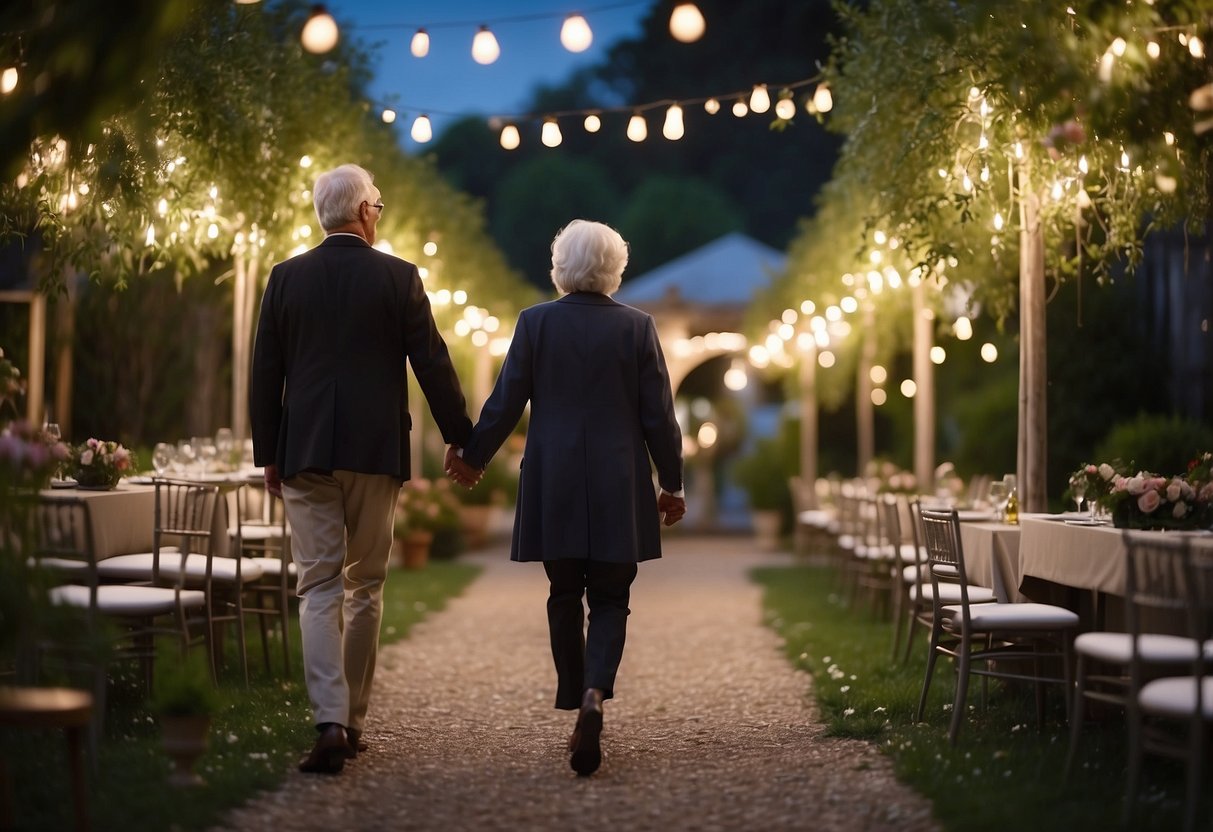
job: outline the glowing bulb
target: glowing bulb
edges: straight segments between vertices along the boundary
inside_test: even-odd
[[[419,28],[414,34],[411,40],[410,46],[410,50],[413,56],[417,58],[423,58],[428,55],[430,47],[430,38],[427,31],[423,28]]]
[[[1195,58],[1199,59],[1204,57],[1204,52],[1203,43],[1200,38],[1196,36],[1192,36],[1189,40],[1188,47],[1191,55]]]
[[[1173,146],[1175,142],[1175,134],[1169,131],[1164,131],[1164,135],[1163,133],[1165,143],[1169,146]]]
[[[6,67],[0,75],[0,93],[7,95],[13,92],[17,85],[19,77],[18,71],[16,67]]]
[[[383,122],[389,124],[394,123],[397,117],[397,113],[393,110],[389,108],[385,108],[381,115]]]
[[[472,46],[472,58],[481,65],[489,65],[496,61],[500,55],[500,47],[495,37],[487,26],[482,25],[474,38]]]
[[[1159,44],[1154,41],[1150,41],[1147,45],[1146,50],[1149,57],[1156,60],[1160,55],[1161,50]]]
[[[879,385],[884,383],[887,379],[887,371],[882,365],[873,365],[869,372],[869,377],[873,383]]]
[[[911,379],[904,379],[900,385],[900,392],[907,398],[912,398],[916,395],[917,389],[916,383]]]
[[[1059,181],[1055,181],[1052,186],[1051,191],[1051,195],[1054,200],[1060,200],[1063,195],[1063,191],[1061,183]]]
[[[710,115],[715,115],[720,109],[720,102],[715,98],[709,98],[704,103],[704,110]]]
[[[983,166],[983,167],[979,175],[980,180],[983,182],[988,182],[990,178],[990,172],[988,166]]]
[[[1014,146],[1014,151],[1016,159],[1022,159],[1024,156],[1023,146],[1022,143],[1017,141]]]
[[[994,344],[987,342],[982,345],[980,352],[982,359],[988,363],[993,363],[998,358],[998,352],[997,348]]]
[[[812,99],[812,103],[815,110],[820,113],[827,113],[832,109],[833,105],[832,93],[826,83],[822,83],[817,86]]]
[[[962,180],[962,188],[967,192],[972,191],[973,187],[973,184],[970,178],[966,173]]]
[[[953,331],[956,338],[963,341],[971,339],[973,334],[972,322],[968,317],[962,316],[957,318],[953,326]]]
[[[742,118],[748,114],[748,107],[745,101],[739,98],[732,106],[732,112],[735,117]]]
[[[634,142],[643,142],[647,137],[647,125],[643,116],[639,113],[634,113],[629,122],[627,129],[627,137]]]
[[[156,241],[155,229],[154,224],[149,224],[146,231],[145,244],[148,247],[154,246]]]
[[[467,301],[467,292],[461,289],[453,292],[452,297],[453,302],[458,305],[464,305]]]
[[[710,448],[715,444],[718,437],[718,431],[715,425],[710,422],[705,422],[700,427],[697,434],[697,440],[699,445],[703,448]]]
[[[208,226],[207,235],[209,239],[215,239],[219,236],[219,231],[218,226],[214,223],[212,223]]]
[[[663,127],[663,136],[668,140],[674,141],[683,137],[684,133],[683,114],[682,109],[679,105],[675,104],[670,106],[667,110]]]
[[[948,174],[947,169],[940,168],[937,172],[938,176],[942,179],[947,178]]]
[[[553,148],[559,146],[562,141],[562,135],[558,125],[555,119],[549,119],[544,121],[541,134],[541,141],[545,146]]]
[[[987,136],[983,132],[979,138],[978,149],[981,150],[985,150],[989,148],[989,141]]]
[[[311,166],[313,162],[312,157],[305,155],[300,158],[299,165],[303,168],[307,168]]]
[[[748,383],[748,378],[745,367],[745,362],[740,359],[734,359],[731,363],[730,368],[725,372],[723,380],[726,388],[736,392],[745,389]]]
[[[706,28],[706,24],[702,14],[694,3],[679,3],[673,10],[669,22],[669,28],[672,35],[676,40],[685,43],[691,43],[702,37]]]
[[[975,100],[981,97],[981,93],[980,89],[974,86],[969,89],[969,98]]]
[[[873,234],[874,241],[878,245],[884,245],[887,241],[887,235],[882,230],[878,229]]]
[[[782,98],[775,104],[775,112],[777,117],[784,120],[790,120],[795,114],[796,109],[795,104],[791,98]]]
[[[929,353],[930,360],[937,365],[943,364],[946,359],[946,352],[944,348],[940,346],[933,346]]]
[[[438,249],[437,244],[433,241],[427,241],[423,246],[423,253],[427,256],[433,257],[436,254]]]
[[[1079,158],[1078,167],[1081,173],[1086,174],[1089,170],[1089,166],[1085,154]]]
[[[805,315],[812,315],[816,308],[815,303],[810,300],[806,300],[801,303],[800,308],[801,313]]]
[[[593,37],[592,32],[585,18],[579,14],[572,14],[564,19],[560,34],[560,40],[565,49],[574,53],[584,52],[592,43]]]
[[[430,121],[427,115],[423,114],[415,118],[410,131],[410,135],[413,140],[418,143],[425,143],[430,141],[433,135]]]
[[[601,120],[599,116],[595,114],[590,114],[585,117],[583,125],[586,132],[595,133],[601,129]]]
[[[508,124],[503,127],[500,136],[500,143],[502,147],[507,150],[515,150],[520,144],[520,137],[519,132],[516,126],[512,124]]]
[[[767,112],[771,106],[769,94],[765,85],[756,85],[753,88],[749,102],[749,106],[752,111],[759,114]]]
[[[876,406],[883,406],[887,401],[887,394],[885,390],[878,388],[871,391],[870,396],[872,403]]]
[[[850,314],[856,312],[858,308],[858,302],[854,297],[848,296],[841,299],[839,303],[839,308],[844,312]]]
[[[1117,37],[1113,42],[1111,46],[1112,52],[1118,57],[1123,56],[1126,50],[1127,43],[1122,37]]]
[[[1130,165],[1130,160],[1126,150],[1125,152],[1122,148],[1122,152],[1120,157],[1121,167],[1125,169],[1128,169]]]
[[[993,223],[995,230],[1000,231],[1004,228],[1004,218],[1000,212],[996,212],[996,213],[993,219]]]
[[[827,350],[822,350],[818,356],[818,362],[821,367],[827,369],[833,367],[836,362],[836,358],[834,354]]]
[[[315,54],[323,54],[334,48],[339,38],[339,31],[336,23],[332,17],[321,4],[313,7],[310,15],[302,30],[301,37],[302,45],[306,50]]]
[[[166,199],[162,198],[158,204],[158,212],[161,217],[167,216],[168,208],[168,204]]]
[[[787,308],[781,314],[781,322],[787,324],[795,324],[798,319],[798,314],[795,309]]]

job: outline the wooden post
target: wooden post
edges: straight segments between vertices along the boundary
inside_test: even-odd
[[[235,260],[233,295],[232,358],[232,402],[231,427],[236,438],[243,439],[250,436],[248,405],[248,397],[251,367],[251,347],[256,317],[254,313],[257,295],[258,278],[257,260],[242,253],[237,253]]]
[[[35,291],[30,298],[29,363],[26,394],[26,420],[32,427],[37,428],[42,424],[44,413],[45,348],[46,340],[46,297],[43,293]]]
[[[1029,162],[1025,159],[1019,168],[1020,252],[1020,369],[1018,407],[1017,478],[1020,512],[1043,512],[1047,510],[1047,381],[1046,348],[1047,341],[1043,227],[1040,218],[1040,198],[1031,181]]]
[[[876,339],[875,308],[871,302],[864,302],[863,339],[858,362],[856,388],[857,450],[857,476],[865,478],[867,469],[874,457],[875,433],[874,423],[875,406],[872,400],[872,388],[871,371],[876,355]]]
[[[56,329],[53,413],[47,412],[47,422],[52,420],[60,426],[61,436],[66,440],[73,436],[72,425],[72,409],[74,341],[74,324],[77,299],[76,276],[68,277],[67,293],[56,300]]]
[[[817,509],[816,484],[818,473],[818,404],[816,388],[817,342],[810,340],[810,344],[801,356],[799,377],[801,406],[800,433],[800,477],[802,484],[802,492],[806,502],[805,509]]]
[[[912,288],[913,312],[913,374],[916,390],[913,406],[914,412],[914,472],[919,493],[934,494],[935,446],[936,419],[933,363],[930,359],[930,351],[933,345],[933,330],[934,314],[925,304],[925,287],[920,279]]]

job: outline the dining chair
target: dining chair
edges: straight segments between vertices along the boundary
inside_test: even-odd
[[[279,633],[282,649],[284,677],[290,676],[291,599],[294,594],[297,572],[290,549],[290,531],[282,503],[266,492],[259,477],[255,482],[251,477],[247,485],[234,493],[231,507],[234,524],[230,524],[231,545],[247,562],[260,570],[260,576],[244,584],[245,601],[244,612],[257,618],[259,628],[264,666],[267,673],[271,670],[269,643],[269,624],[273,624]]]
[[[1201,642],[1189,636],[1158,632],[1160,620],[1185,627],[1183,601],[1177,597],[1178,589],[1168,596],[1162,582],[1167,573],[1154,574],[1168,558],[1180,558],[1186,542],[1181,538],[1126,533],[1123,538],[1126,555],[1126,632],[1091,631],[1079,634],[1073,643],[1076,660],[1071,726],[1065,769],[1066,779],[1072,774],[1082,733],[1086,701],[1093,701],[1128,709],[1139,695],[1142,679],[1189,667],[1196,658]],[[1205,647],[1209,658],[1213,658],[1213,643]],[[1173,577],[1178,575],[1178,567],[1172,567]]]
[[[891,598],[894,585],[894,569],[895,557],[881,506],[883,497],[870,491],[860,499],[859,507],[861,533],[853,551],[856,588],[863,591],[869,611],[875,616],[891,608]]]
[[[230,622],[235,625],[237,646],[244,680],[248,684],[248,674],[242,587],[261,576],[261,567],[240,557],[215,555],[217,513],[222,503],[220,486],[193,481],[158,478],[154,481],[155,491],[152,552],[112,556],[98,562],[97,569],[101,580],[202,590],[205,600],[201,615],[187,620],[188,627],[205,627],[212,678],[217,681],[223,641],[220,625]],[[226,529],[225,521],[219,527]]]
[[[170,635],[179,641],[183,653],[210,636],[192,640],[187,623],[188,616],[202,610],[205,604],[204,592],[180,587],[103,584],[98,575],[89,502],[76,498],[42,497],[35,510],[35,536],[31,554],[36,568],[45,576],[52,605],[77,612],[80,619],[69,640],[49,635],[39,641],[39,660],[61,661],[69,670],[84,670],[90,673],[93,698],[97,706],[92,738],[94,746],[104,720],[108,664],[129,659],[140,663],[145,693],[151,693],[157,635]]]
[[[935,665],[941,655],[953,658],[957,667],[949,739],[955,745],[965,716],[969,675],[1032,682],[1036,687],[1038,723],[1043,723],[1043,684],[1060,684],[1068,691],[1072,667],[1071,650],[1072,634],[1080,622],[1077,614],[1062,607],[1033,603],[976,603],[971,599],[956,509],[939,510],[925,509],[920,511],[927,569],[933,593],[933,615],[927,664],[915,720],[923,719]],[[1063,663],[1063,676],[1050,675],[1041,665],[1060,657]],[[941,588],[950,584],[959,588],[960,603],[948,604]],[[1071,703],[1068,694],[1065,698],[1067,712]],[[1022,671],[1014,669],[1026,664]]]
[[[1194,830],[1203,784],[1209,722],[1213,720],[1213,641],[1213,550],[1191,547],[1187,537],[1157,534],[1125,534],[1124,538],[1128,561],[1126,577],[1127,615],[1133,647],[1129,664],[1132,696],[1128,700],[1128,737],[1129,753],[1124,822],[1130,826],[1136,809],[1144,754],[1149,753],[1181,760],[1187,771],[1183,829]],[[1153,663],[1145,660],[1143,621],[1146,612],[1183,617],[1186,637],[1190,638],[1188,674],[1146,679]]]

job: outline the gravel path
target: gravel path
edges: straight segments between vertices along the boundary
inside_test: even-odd
[[[472,557],[486,569],[465,594],[415,629],[409,639],[382,650],[366,737],[372,747],[335,778],[293,773],[278,792],[266,794],[229,815],[223,830],[559,830],[884,830],[909,831],[935,829],[928,801],[895,782],[888,760],[868,743],[824,737],[809,696],[811,678],[785,661],[778,637],[761,624],[761,591],[746,579],[751,567],[781,559],[755,553],[746,538],[671,537],[663,560],[642,564],[633,591],[628,642],[614,700],[605,704],[604,765],[593,778],[577,778],[569,768],[565,745],[575,715],[551,708],[555,684],[546,634],[546,580],[539,564],[511,564],[503,549]]]

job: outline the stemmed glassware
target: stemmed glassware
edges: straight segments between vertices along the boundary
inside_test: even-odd
[[[1072,496],[1076,505],[1076,512],[1081,513],[1083,500],[1085,495],[1086,483],[1081,479],[1075,479],[1070,482]]]
[[[212,461],[217,457],[217,450],[215,442],[210,436],[199,436],[191,438],[191,444],[194,448],[196,456],[198,461],[199,473],[205,474],[210,472]]]
[[[227,470],[236,466],[236,461],[233,457],[235,446],[234,434],[230,428],[225,427],[217,430],[214,440],[214,445],[216,447],[221,470]]]
[[[989,486],[988,495],[989,500],[996,513],[997,519],[1002,519],[1006,504],[1010,491],[1005,481],[1000,481],[996,480],[990,482]]]
[[[178,473],[187,475],[191,473],[196,459],[196,451],[190,440],[182,439],[177,442],[175,462]]]
[[[55,444],[62,441],[61,430],[58,423],[48,423],[44,424],[43,431],[44,437],[48,444]],[[52,474],[53,478],[57,479],[63,476],[64,472],[64,466],[60,463],[55,469]]]
[[[152,455],[152,465],[158,476],[163,476],[173,467],[175,450],[173,446],[165,442],[155,444]]]

